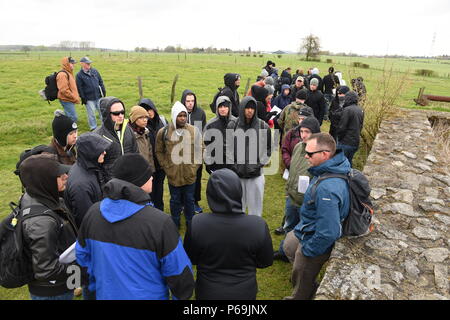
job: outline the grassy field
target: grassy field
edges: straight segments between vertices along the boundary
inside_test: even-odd
[[[107,94],[121,98],[128,111],[138,100],[137,76],[142,77],[144,96],[149,97],[153,100],[161,113],[170,119],[170,97],[173,78],[178,74],[179,78],[176,88],[176,99],[180,99],[184,89],[191,89],[196,93],[200,104],[206,112],[208,120],[213,117],[208,105],[219,87],[223,86],[223,75],[228,72],[239,72],[242,77],[240,92],[241,97],[248,79],[253,83],[268,59],[275,61],[280,71],[289,66],[294,70],[300,68],[305,70],[316,65],[324,76],[330,64],[300,61],[296,55],[284,55],[281,59],[272,54],[261,57],[248,57],[237,55],[218,55],[118,53],[108,53],[92,52],[89,57],[94,61],[93,66],[100,71],[105,83]],[[44,87],[44,77],[60,68],[59,64],[62,57],[71,53],[32,52],[18,55],[0,54],[0,137],[0,175],[2,179],[0,186],[0,219],[9,214],[8,203],[17,200],[21,193],[20,182],[13,172],[20,152],[35,145],[48,143],[52,134],[51,125],[54,110],[61,108],[58,102],[47,103],[40,98],[37,92]],[[334,62],[335,69],[343,72],[345,80],[349,83],[352,77],[360,76],[364,78],[369,93],[375,87],[384,66],[400,72],[424,68],[436,70],[440,77],[429,78],[410,76],[410,86],[399,99],[399,107],[416,108],[413,101],[421,87],[426,87],[425,93],[440,95],[450,95],[450,78],[446,77],[450,72],[449,64],[408,61],[397,59],[371,59],[367,61],[358,58],[338,57],[330,57]],[[291,293],[290,276],[291,265],[276,261],[272,267],[258,271],[259,294],[257,299],[279,299]],[[284,182],[279,174],[266,177],[264,208],[263,216],[272,230],[279,226],[284,210]],[[7,290],[0,287],[0,300],[9,299],[28,299],[27,289]],[[76,108],[78,113],[80,134],[88,130],[86,113],[84,107],[79,104]],[[377,69],[356,69],[349,66],[352,61],[367,63]],[[206,199],[204,195],[208,174],[203,172],[203,197],[200,205],[208,211]],[[448,105],[434,104],[429,108],[440,111],[450,111]],[[274,248],[277,248],[283,237],[272,234]],[[365,155],[357,154],[355,161],[356,167],[360,167]],[[87,53],[73,51],[71,55],[78,60]],[[166,184],[165,200],[167,209],[169,202],[169,192]],[[322,129],[326,131],[329,124],[325,122]],[[78,72],[79,64],[74,71]],[[422,67],[423,63],[430,67]]]

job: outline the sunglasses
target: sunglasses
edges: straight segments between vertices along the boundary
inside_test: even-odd
[[[309,152],[305,151],[306,155],[311,158],[314,154],[322,152],[331,152],[328,150],[318,150],[320,151]]]
[[[122,115],[120,114],[124,115],[125,114],[125,110],[121,110],[121,111],[110,112],[110,114],[117,116]]]

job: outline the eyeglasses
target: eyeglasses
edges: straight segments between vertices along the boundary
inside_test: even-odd
[[[122,115],[120,114],[124,115],[125,114],[125,110],[121,110],[121,111],[110,112],[110,114],[117,116]]]
[[[314,154],[322,152],[331,152],[328,150],[318,150],[320,151],[309,152],[305,151],[307,156],[311,158]]]

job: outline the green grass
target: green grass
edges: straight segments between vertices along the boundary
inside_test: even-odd
[[[172,81],[175,75],[180,74],[176,89],[176,99],[180,99],[182,91],[187,88],[196,92],[200,104],[206,112],[208,120],[213,117],[209,105],[218,88],[223,86],[223,75],[228,72],[239,72],[242,77],[240,92],[241,98],[248,78],[252,84],[268,59],[275,60],[280,71],[289,66],[293,69],[317,66],[323,76],[330,65],[325,63],[310,63],[302,61],[295,55],[285,55],[280,59],[273,55],[266,55],[262,58],[258,57],[243,57],[239,55],[192,55],[177,54],[109,53],[93,52],[89,55],[94,62],[93,66],[100,71],[105,83],[107,94],[121,98],[124,102],[128,111],[138,100],[137,76],[142,76],[144,95],[153,100],[161,113],[170,119],[170,98]],[[39,97],[37,92],[44,87],[44,78],[49,74],[60,69],[59,65],[61,58],[70,52],[32,52],[26,55],[0,55],[0,134],[0,173],[2,180],[0,187],[0,219],[9,213],[8,205],[9,201],[17,201],[21,193],[20,181],[13,173],[20,152],[35,145],[49,143],[52,134],[51,125],[54,109],[62,109],[58,102],[54,102],[50,105]],[[259,299],[279,299],[291,294],[290,275],[291,265],[276,261],[273,266],[258,271]],[[278,175],[266,176],[264,207],[263,217],[267,222],[271,231],[279,226],[284,212],[284,180]],[[440,95],[450,95],[450,79],[442,77],[438,78],[424,78],[410,75],[412,86],[399,98],[399,106],[416,108],[412,99],[416,97],[420,87],[426,86],[425,93]],[[383,72],[372,69],[355,69],[348,66],[352,60],[345,57],[330,57],[336,61],[333,65],[344,73],[344,77],[349,84],[351,75],[364,77],[368,92],[377,86],[375,81]],[[24,287],[16,290],[7,290],[0,287],[0,300],[9,299],[28,299],[28,290]],[[87,118],[84,106],[77,105],[80,133],[88,131]],[[417,62],[393,61],[403,71],[423,68]],[[204,171],[201,206],[208,210],[205,194],[206,183],[209,175]],[[385,63],[384,59],[371,59],[367,61],[353,57],[354,61],[359,61],[375,67]],[[355,157],[355,166],[361,168],[364,162],[365,154],[358,152]],[[449,72],[447,64],[426,64],[438,68],[444,74]],[[274,248],[277,248],[283,237],[272,234]],[[86,52],[71,52],[72,56],[79,60]],[[169,192],[166,184],[165,197],[167,212],[169,204]],[[439,109],[440,105],[433,104],[430,108]],[[326,121],[322,129],[328,131]]]

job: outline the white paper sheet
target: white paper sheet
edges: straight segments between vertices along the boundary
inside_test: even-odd
[[[289,176],[289,170],[287,169],[286,168],[283,175],[283,179],[286,180],[288,180]]]
[[[298,192],[304,194],[309,186],[310,180],[309,176],[299,176],[298,185]]]
[[[60,255],[59,260],[60,263],[68,264],[74,262],[76,259],[76,251],[75,249],[76,243],[74,243]]]

